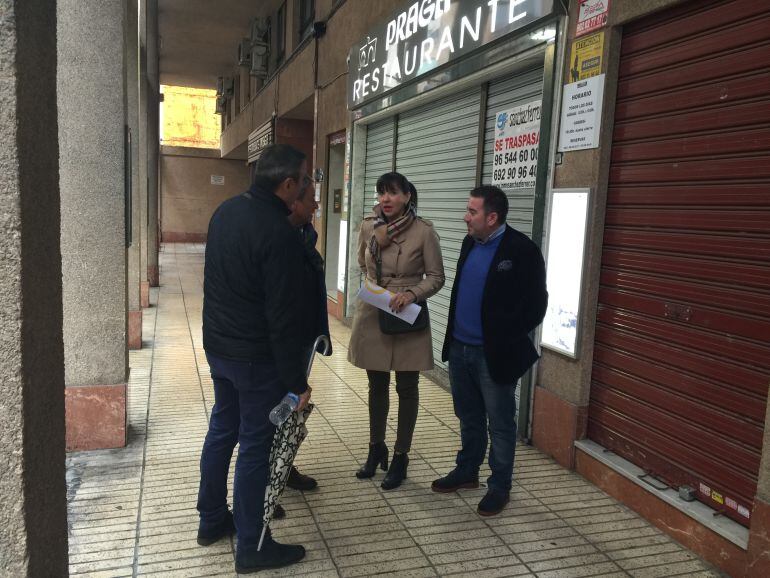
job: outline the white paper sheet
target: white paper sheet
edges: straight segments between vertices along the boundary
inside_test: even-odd
[[[420,307],[413,303],[406,306],[401,312],[397,313],[393,312],[389,306],[390,301],[394,294],[388,290],[383,288],[366,278],[358,293],[358,298],[367,303],[399,318],[410,324],[413,324],[420,312]]]

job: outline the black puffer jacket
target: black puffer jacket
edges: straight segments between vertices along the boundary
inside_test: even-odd
[[[248,361],[273,360],[288,391],[303,393],[307,387],[303,351],[315,330],[314,273],[308,263],[300,237],[287,219],[288,210],[283,201],[270,191],[254,185],[248,192],[225,201],[216,211],[209,224],[204,271],[203,344],[206,351],[224,358]]]

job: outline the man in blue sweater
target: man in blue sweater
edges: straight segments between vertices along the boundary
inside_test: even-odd
[[[457,268],[457,276],[452,290],[448,323],[441,360],[448,361],[455,413],[460,421],[462,446],[457,455],[455,470],[432,483],[432,490],[442,493],[453,492],[461,488],[476,488],[479,484],[478,473],[485,456],[488,439],[492,439],[489,462],[492,473],[488,480],[488,491],[478,505],[478,514],[488,516],[498,514],[509,501],[517,432],[515,391],[518,380],[537,359],[538,355],[528,335],[542,322],[547,304],[544,260],[538,247],[526,236],[507,225],[508,201],[502,190],[493,186],[481,186],[471,191],[464,220],[469,231],[463,242]]]

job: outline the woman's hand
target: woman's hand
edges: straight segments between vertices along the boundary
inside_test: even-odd
[[[391,310],[397,313],[401,312],[408,304],[414,303],[415,299],[415,295],[410,291],[407,291],[394,294],[389,303],[389,306]]]

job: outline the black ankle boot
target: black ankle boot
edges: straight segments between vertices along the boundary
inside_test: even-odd
[[[404,453],[395,453],[392,460],[386,475],[381,485],[383,489],[388,490],[396,488],[400,486],[403,480],[407,478],[407,469],[409,461],[408,455]]]
[[[356,473],[356,477],[360,479],[370,478],[374,476],[378,464],[384,472],[388,467],[388,449],[384,442],[379,442],[374,444],[370,444],[368,456],[365,464]]]

